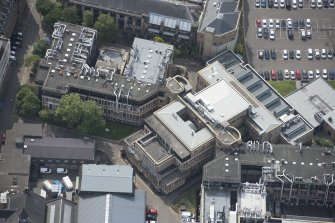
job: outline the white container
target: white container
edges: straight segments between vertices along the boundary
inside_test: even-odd
[[[51,191],[52,187],[52,184],[47,180],[46,179],[43,183],[43,187],[44,186],[46,190]]]
[[[63,183],[67,190],[72,190],[73,188],[73,184],[69,177],[67,176],[66,176],[62,178]]]

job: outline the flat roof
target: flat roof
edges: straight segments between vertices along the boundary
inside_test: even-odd
[[[241,165],[252,166],[256,166],[261,167],[266,166],[271,167],[274,163],[279,174],[284,171],[291,176],[302,177],[304,182],[311,182],[311,177],[316,177],[319,179],[323,179],[323,174],[330,174],[334,173],[334,167],[332,167],[332,162],[334,162],[335,155],[326,149],[315,146],[311,147],[307,147],[303,146],[301,151],[299,145],[277,144],[272,144],[273,149],[273,153],[263,152],[262,143],[258,147],[256,144],[256,149],[252,150],[247,148],[247,144],[241,144],[238,151],[222,151],[220,156],[206,164],[203,169],[203,179],[206,181],[213,181],[237,183],[241,183]]]
[[[147,40],[135,37],[132,47],[130,51],[130,58],[128,63],[126,66],[124,73],[126,77],[140,81],[143,81],[151,84],[155,84],[162,83],[165,78],[165,73],[169,64],[172,62],[173,50],[173,45],[157,42],[151,40]]]
[[[227,122],[231,119],[235,117],[239,114],[245,111],[249,108],[249,104],[226,80],[222,79],[222,80],[215,83],[200,91],[193,95],[189,93],[185,96],[195,103],[200,103],[209,113],[211,117],[215,119],[216,122],[221,123]]]
[[[317,119],[316,116],[317,113],[321,112],[321,116],[327,114],[335,109],[335,91],[322,77],[315,79],[292,93],[285,98],[290,105],[297,111],[315,128],[319,126],[321,122],[321,118]]]
[[[264,218],[264,217],[266,210],[266,199],[267,197],[263,194],[259,192],[249,191],[245,190],[241,190],[240,199],[240,210],[248,209],[250,212],[254,211],[260,214],[260,217]]]
[[[233,0],[208,0],[205,4],[202,19],[200,22],[199,30],[200,32],[209,31],[213,32],[216,35],[221,35],[225,33],[233,30],[237,28],[238,24],[238,20],[240,13],[238,10],[239,1]]]
[[[111,192],[118,193],[133,193],[133,169],[131,166],[109,165],[84,164],[83,164],[81,167],[81,172],[80,187],[79,189],[80,193],[85,192],[98,192],[113,193]]]
[[[70,0],[71,3],[81,4],[84,5],[99,8],[106,10],[111,10],[120,11],[124,13],[128,13],[140,15],[144,14],[148,15],[150,12],[173,17],[187,20],[194,21],[193,17],[190,10],[188,6],[184,4],[177,4],[173,2],[168,1],[156,0]]]
[[[30,170],[31,158],[30,156],[16,153],[0,153],[0,190],[1,192],[12,189],[16,189],[21,192],[28,188]],[[14,178],[16,178],[16,185],[13,185]]]
[[[46,137],[41,138],[24,138],[24,144],[26,148],[23,148],[23,153],[29,155],[33,158],[65,159],[84,160],[89,160],[93,161],[95,154],[95,141],[86,139],[66,138]]]
[[[146,153],[157,163],[161,162],[163,160],[171,156],[160,142],[159,140],[155,139],[146,144],[147,143],[141,143],[146,139],[141,139],[136,142],[140,143],[141,146]]]
[[[244,100],[240,99],[240,101],[247,101],[249,107],[254,115],[252,116],[247,116],[263,131],[270,130],[276,126],[281,125],[281,122],[258,101],[253,95],[253,94],[248,91],[239,81],[232,77],[229,73],[217,60],[213,62],[208,64],[209,65],[197,73],[206,80],[211,86],[216,86],[215,82],[220,82],[223,80],[231,86],[231,91],[237,93],[234,93],[235,97],[233,100],[238,100],[238,98],[243,98]],[[229,102],[230,107],[225,109],[229,109],[233,106],[240,106],[235,103]],[[220,94],[216,93],[217,97],[221,96],[222,89],[215,92],[220,92]],[[237,65],[241,63],[236,63]]]
[[[224,79],[231,80],[233,79],[238,81],[243,88],[247,90],[248,94],[244,94],[246,98],[253,99],[250,101],[259,102],[271,113],[278,119],[281,117],[290,113],[292,108],[285,99],[258,74],[249,64],[239,63],[242,61],[235,53],[230,50],[226,50],[219,55],[221,56],[216,58],[221,59],[222,63],[221,70],[218,61],[210,61],[209,66],[198,72],[209,84],[213,83],[216,80]],[[298,114],[295,118],[299,122],[294,122],[282,129],[282,135],[289,143],[293,143],[302,139],[313,130],[310,124]],[[211,74],[208,70],[204,70],[210,66],[214,66],[214,69]],[[250,93],[254,97],[249,97]],[[230,63],[226,62],[228,61],[233,61]],[[256,101],[252,98],[258,99]]]
[[[180,140],[187,149],[191,152],[195,150],[200,146],[205,143],[213,139],[214,137],[209,130],[205,127],[196,127],[194,123],[190,120],[183,120],[182,113],[188,112],[186,106],[182,104],[182,103],[178,101],[174,101],[161,109],[155,112],[154,115],[168,130]],[[184,152],[182,151],[176,151],[179,154]],[[164,140],[164,136],[161,136]]]

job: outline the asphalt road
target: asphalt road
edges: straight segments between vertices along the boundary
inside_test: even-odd
[[[324,48],[329,49],[333,49],[333,43],[335,40],[335,8],[321,9],[310,9],[308,1],[304,1],[304,8],[295,10],[277,9],[269,9],[255,8],[253,0],[244,0],[244,13],[245,35],[248,59],[248,62],[257,70],[275,70],[284,69],[295,70],[300,69],[311,70],[327,68],[328,69],[335,69],[335,58],[331,59],[323,59],[317,60],[315,59],[311,61],[307,59],[307,48],[320,49]],[[283,19],[292,18],[293,20],[298,19],[305,19],[310,18],[312,25],[312,38],[305,41],[301,40],[298,29],[293,30],[294,36],[294,40],[289,40],[287,36],[287,29],[275,29],[275,40],[271,40],[262,38],[257,38],[256,31],[256,19],[271,19]],[[277,60],[262,60],[258,58],[258,49],[275,49],[277,54]],[[286,60],[282,59],[282,49],[293,50],[301,50],[302,56],[301,60],[292,59]]]
[[[24,60],[25,56],[31,52],[33,43],[38,39],[40,31],[41,24],[40,17],[36,10],[34,5],[37,0],[28,0],[27,5],[23,13],[19,19],[16,31],[22,31],[24,35],[21,48],[17,49],[17,62],[13,63],[9,71],[9,76],[7,86],[1,99],[4,105],[0,110],[0,132],[7,130],[12,128],[14,122],[18,122],[18,118],[13,114],[14,104],[10,100],[15,98],[16,93],[19,88],[21,84],[26,82],[29,75],[27,68],[24,67]]]

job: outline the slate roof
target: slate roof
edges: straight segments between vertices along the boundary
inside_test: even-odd
[[[45,222],[46,223],[70,222],[75,223],[77,222],[77,205],[74,203],[63,198],[60,198],[46,203],[47,212]]]
[[[95,150],[95,142],[92,140],[85,139],[65,138],[45,137],[43,138],[30,140],[32,139],[26,138],[23,143],[28,147],[22,151],[23,153],[32,156],[32,158],[39,158],[60,159],[64,159],[87,160],[94,160]]]
[[[139,190],[135,190],[134,195],[108,194],[102,194],[96,195],[90,194],[80,195],[78,205],[78,222],[83,223],[119,223],[123,222],[132,223],[145,223],[145,191]]]
[[[121,193],[133,193],[133,168],[129,166],[109,165],[84,164],[81,168],[80,185],[80,190],[79,188],[80,193],[85,192],[90,192]]]

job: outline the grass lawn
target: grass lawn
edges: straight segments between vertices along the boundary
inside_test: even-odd
[[[296,90],[296,85],[295,81],[286,80],[278,81],[271,81],[270,79],[269,83],[272,87],[278,91],[283,97],[287,96],[287,95],[295,90]]]
[[[194,215],[196,213],[197,203],[197,193],[198,187],[194,188],[191,188],[180,195],[178,199],[173,202],[171,206],[173,210],[177,213],[179,213],[179,209],[181,205],[185,205],[187,211],[191,211]]]
[[[118,123],[111,122],[107,122],[106,125],[106,127],[98,130],[96,132],[94,135],[101,137],[106,138],[113,140],[120,140],[133,133],[138,130],[140,129],[137,127],[132,126]],[[109,131],[106,131],[106,129],[109,129]]]
[[[335,89],[335,81],[333,80],[328,81],[329,84]]]

